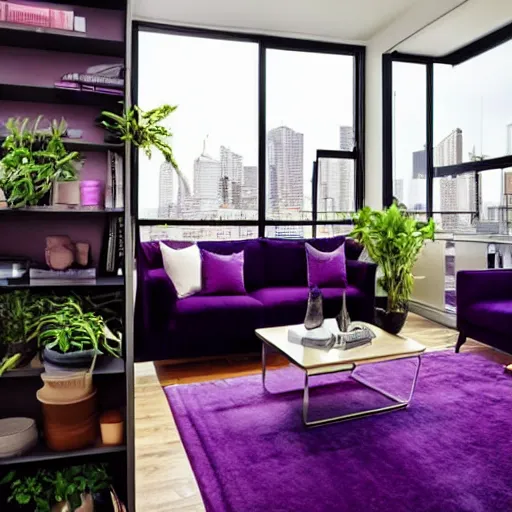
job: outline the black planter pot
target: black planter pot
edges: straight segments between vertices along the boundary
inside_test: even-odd
[[[30,363],[37,353],[38,351],[38,347],[37,340],[35,339],[28,342],[22,342],[14,343],[7,345],[7,349],[4,355],[8,358],[17,354],[20,354],[21,356],[16,365],[17,367],[21,367],[25,366]]]
[[[403,327],[406,321],[408,315],[408,311],[402,312],[388,312],[381,308],[376,308],[375,313],[375,324],[379,327],[391,334],[398,334]]]
[[[62,353],[45,347],[43,354],[44,361],[50,363],[51,365],[74,368],[84,368],[90,366],[94,357],[95,349],[75,352]]]

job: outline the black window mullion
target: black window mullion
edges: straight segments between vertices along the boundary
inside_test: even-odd
[[[364,204],[365,192],[365,168],[364,164],[365,150],[365,127],[364,123],[365,115],[365,50],[361,49],[354,57],[354,120],[355,148],[356,156],[354,164],[355,192],[355,207],[356,211],[362,208]]]
[[[264,44],[260,42],[259,47],[259,73],[258,96],[258,106],[259,110],[258,125],[258,233],[259,237],[265,237],[266,201],[266,142],[267,138],[266,133],[266,48]]]
[[[433,150],[433,117],[434,99],[433,101],[434,87],[433,62],[431,62],[426,64],[426,163],[427,177],[426,184],[427,188],[426,193],[427,218],[431,218],[433,215],[433,187],[434,173]]]
[[[391,205],[393,200],[393,127],[393,89],[392,66],[392,58],[390,54],[384,54],[382,57],[382,143],[383,174],[382,195],[383,206],[387,207]]]

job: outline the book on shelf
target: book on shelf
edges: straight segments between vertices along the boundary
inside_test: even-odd
[[[96,279],[96,269],[94,268],[73,269],[63,270],[58,270],[34,268],[30,268],[29,273],[30,280],[57,280],[55,281],[65,280],[76,281],[84,279]]]
[[[107,175],[105,191],[105,204],[106,208],[124,208],[124,178],[123,157],[119,154],[112,151],[107,151]]]
[[[124,78],[119,78],[111,77],[94,74],[82,73],[68,73],[62,76],[61,80],[67,82],[74,82],[82,84],[92,85],[103,86],[116,89],[124,89]]]
[[[64,89],[78,90],[86,92],[94,92],[100,94],[112,95],[117,96],[123,96],[123,90],[104,87],[102,86],[97,86],[81,84],[76,82],[71,82],[59,80],[61,81],[55,81],[54,86],[55,88]]]
[[[6,21],[11,23],[31,26],[43,28],[52,28],[62,30],[73,31],[74,27],[74,13],[73,11],[28,5],[2,1],[0,4],[0,21]]]
[[[102,274],[106,275],[115,276],[120,275],[120,268],[122,271],[124,259],[124,220],[122,216],[114,216],[109,219],[104,234],[101,255],[101,268]]]

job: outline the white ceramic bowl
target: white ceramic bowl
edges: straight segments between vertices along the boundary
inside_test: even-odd
[[[29,418],[17,417],[11,418],[0,419],[0,458],[5,458],[20,455],[28,451],[36,445],[38,438],[38,434],[35,420]]]

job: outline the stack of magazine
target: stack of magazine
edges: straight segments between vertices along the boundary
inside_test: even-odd
[[[322,325],[316,329],[308,330],[302,325],[293,326],[288,329],[288,339],[290,342],[300,344],[307,347],[326,349],[336,348],[346,350],[370,344],[375,337],[375,333],[365,324],[360,322],[354,322],[350,323],[347,332],[341,332],[335,319],[326,319]]]

